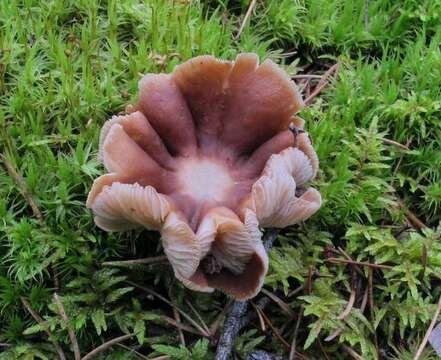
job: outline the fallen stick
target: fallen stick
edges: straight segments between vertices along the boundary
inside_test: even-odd
[[[351,348],[345,345],[342,345],[343,348],[353,359],[358,360],[364,360],[362,356],[361,356]]]
[[[336,318],[339,320],[345,320],[349,315],[353,307],[355,300],[356,296],[356,292],[354,287],[351,292],[351,294],[346,307],[342,313]]]
[[[339,328],[331,334],[324,339],[325,342],[329,342],[333,340],[338,336],[341,334],[344,329],[344,327],[340,327],[342,328]],[[363,313],[367,304],[368,298],[368,287],[366,287],[366,289],[362,299],[362,303],[360,307],[361,314],[362,313]]]
[[[291,78],[294,80],[319,80],[323,77],[321,75],[309,74],[301,74],[297,75],[293,75]]]
[[[246,24],[251,16],[254,8],[257,2],[257,0],[251,0],[248,8],[244,18],[238,32],[235,37],[236,41],[237,40],[239,39],[241,34],[244,29]]]
[[[401,209],[403,210],[409,222],[414,228],[419,229],[417,230],[427,228],[427,225],[420,220],[404,203],[402,200],[397,198],[396,200]]]
[[[439,315],[441,311],[441,296],[440,296],[435,312],[435,313],[423,339],[420,345],[414,358],[414,360],[419,360],[423,352],[429,338],[436,324]]]
[[[177,329],[181,345],[183,346],[187,346],[186,345],[185,337],[181,328],[177,327]],[[176,308],[173,308],[173,313],[176,323],[180,323],[181,321],[180,315]]]
[[[75,360],[80,360],[81,358],[78,342],[75,333],[73,329],[70,325],[69,323],[69,319],[66,313],[63,305],[57,293],[54,293],[53,297],[55,302],[57,306],[61,317],[65,323],[74,353],[74,356]]]
[[[382,142],[385,144],[394,146],[400,149],[408,151],[410,150],[408,146],[400,143],[393,140],[392,140],[385,138],[381,138]]]
[[[300,308],[294,331],[293,338],[290,349],[289,358],[289,360],[294,360],[296,356],[296,352],[297,338],[304,311],[304,307],[303,304]]]
[[[381,264],[376,264],[367,262],[363,262],[351,260],[336,258],[329,258],[324,260],[327,262],[336,263],[350,264],[355,265],[364,266],[372,268],[383,269],[392,270],[393,266]]]
[[[128,260],[124,260],[112,261],[104,262],[100,265],[105,266],[123,266],[138,265],[142,264],[143,265],[155,264],[165,262],[167,262],[167,258],[164,254],[159,256],[146,258]]]
[[[134,336],[134,334],[127,334],[129,335],[124,335],[108,341],[99,346],[84,356],[81,360],[88,360],[92,358],[102,352],[106,350],[112,346],[118,343],[126,340]]]
[[[190,316],[177,306],[169,300],[167,299],[163,296],[153,290],[143,286],[137,284],[131,281],[126,281],[126,283],[130,285],[146,292],[149,294],[154,296],[161,300],[173,308],[174,308],[185,318],[200,332],[202,336],[206,337],[210,337],[211,334],[207,333],[205,329],[200,325]]]
[[[40,209],[34,196],[29,190],[26,182],[22,176],[19,172],[7,158],[4,154],[0,153],[0,160],[3,164],[9,175],[15,183],[19,191],[31,209],[40,226],[44,227],[45,225],[43,215]],[[60,285],[57,272],[52,263],[50,269],[53,275],[54,286],[57,291],[60,287]]]
[[[271,330],[275,336],[286,349],[288,350],[290,349],[290,345],[282,336],[278,330],[272,323],[271,321],[265,313],[261,309],[256,307],[256,309],[260,314],[263,318],[265,322]]]
[[[328,83],[331,76],[337,77],[339,69],[340,63],[337,63],[332,66],[324,73],[319,82],[310,95],[306,98],[304,102],[306,106],[309,106],[312,102],[313,99],[320,94],[320,93],[323,89]]]
[[[61,347],[57,341],[53,338],[52,333],[50,330],[49,326],[37,312],[33,309],[31,305],[24,297],[20,297],[20,299],[23,305],[30,314],[34,319],[41,327],[47,335],[49,339],[52,343],[60,359],[61,360],[66,360],[66,357]]]
[[[14,167],[10,161],[6,157],[6,156],[0,153],[0,161],[2,161],[9,175],[13,180],[16,184],[20,192],[28,204],[31,208],[34,215],[37,219],[40,224],[43,225],[43,217],[42,213],[39,208],[36,201],[31,193],[28,189],[28,186],[23,178]]]

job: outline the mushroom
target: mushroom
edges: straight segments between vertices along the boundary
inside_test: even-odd
[[[95,180],[87,200],[87,207],[93,210],[96,225],[107,231],[120,231],[141,227],[160,231],[163,248],[173,268],[175,276],[191,289],[207,292],[219,289],[236,299],[245,300],[257,294],[262,286],[268,267],[268,258],[262,243],[260,227],[272,227],[281,228],[295,224],[310,217],[321,206],[321,197],[318,191],[305,185],[317,174],[318,160],[308,135],[303,129],[303,121],[295,115],[304,105],[295,83],[274,62],[267,60],[260,65],[256,54],[240,54],[234,62],[221,61],[211,56],[199,56],[177,66],[171,74],[147,74],[139,81],[139,100],[126,115],[113,117],[103,125],[100,137],[99,156],[108,172]]]

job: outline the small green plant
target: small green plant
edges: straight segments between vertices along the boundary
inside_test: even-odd
[[[208,341],[205,339],[196,342],[191,350],[182,345],[178,347],[156,344],[158,345],[153,345],[153,349],[157,351],[158,353],[170,356],[173,360],[208,360],[210,357],[208,351]]]

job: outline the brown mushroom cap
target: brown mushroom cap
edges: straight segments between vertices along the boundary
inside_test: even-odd
[[[306,219],[319,209],[321,202],[320,192],[304,186],[317,174],[318,160],[308,136],[304,131],[295,133],[287,129],[291,123],[301,129],[303,121],[294,115],[304,104],[295,85],[277,65],[268,59],[259,66],[256,54],[240,54],[233,63],[221,61],[211,56],[199,56],[177,66],[172,74],[146,74],[139,83],[139,101],[128,115],[114,117],[103,125],[100,138],[100,157],[109,173],[95,179],[86,204],[94,212],[96,224],[104,230],[119,231],[137,227],[144,227],[160,231],[163,247],[177,278],[190,288],[201,291],[212,291],[217,288],[237,299],[246,299],[254,296],[261,288],[268,266],[268,259],[262,244],[259,227],[286,227]],[[295,192],[300,186],[304,191],[299,197]]]

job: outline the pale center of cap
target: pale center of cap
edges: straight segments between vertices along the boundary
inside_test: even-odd
[[[196,200],[200,201],[213,200],[221,202],[225,197],[228,190],[233,186],[234,182],[227,169],[224,165],[209,159],[190,159],[186,160],[182,160],[178,170],[178,179],[182,188],[181,192],[189,195]]]

